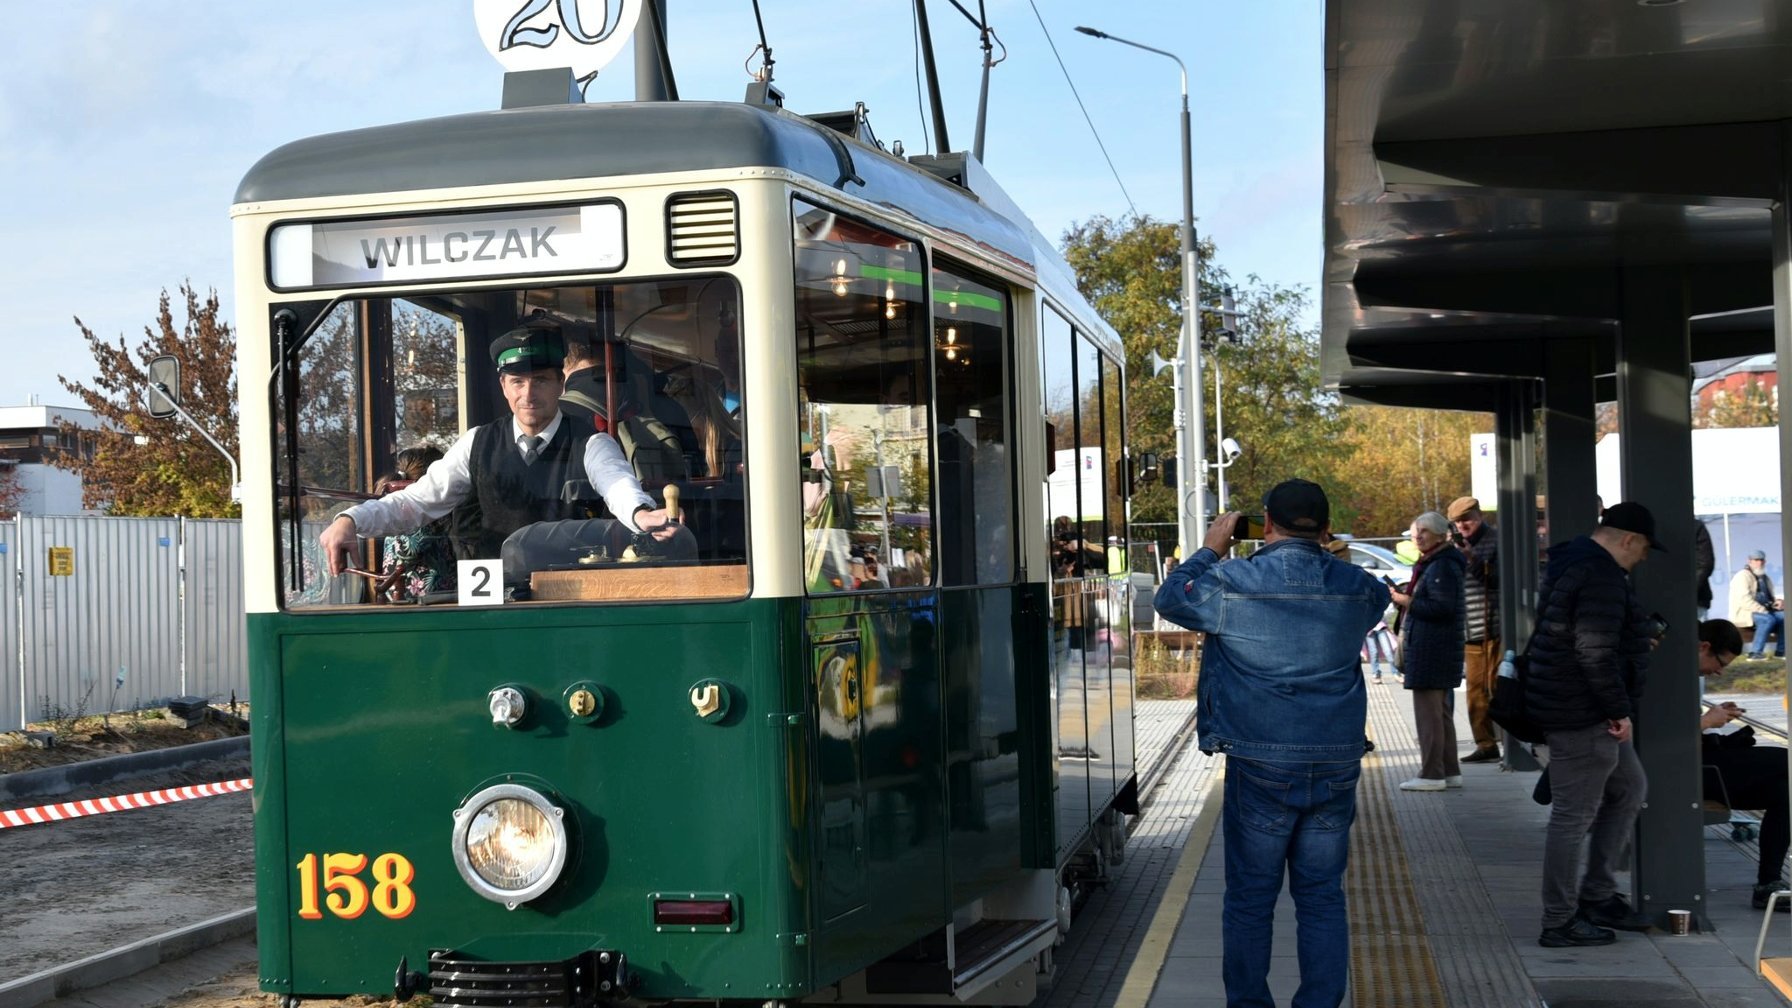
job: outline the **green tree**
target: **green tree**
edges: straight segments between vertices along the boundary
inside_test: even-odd
[[[1304,291],[1265,283],[1253,275],[1234,288],[1239,310],[1239,344],[1221,343],[1203,358],[1220,361],[1225,434],[1239,441],[1245,452],[1227,472],[1229,502],[1248,511],[1275,482],[1297,475],[1326,484],[1335,472],[1332,450],[1345,427],[1336,397],[1320,390],[1317,332],[1298,321],[1310,300]],[[1182,319],[1181,249],[1178,225],[1145,217],[1120,220],[1097,217],[1072,227],[1063,237],[1064,255],[1077,276],[1079,288],[1123,340],[1128,374],[1128,432],[1134,452],[1174,453],[1173,376],[1152,374],[1151,354],[1170,360],[1176,354]],[[1134,522],[1174,522],[1177,509],[1173,493],[1157,482],[1144,487],[1132,498]],[[1200,285],[1210,303],[1231,280],[1210,241],[1200,247]],[[1211,368],[1203,366],[1205,429],[1210,442],[1215,431]],[[1217,311],[1203,307],[1202,332],[1212,334],[1222,325]]]
[[[240,511],[231,499],[230,466],[223,456],[185,421],[151,419],[145,398],[149,361],[167,353],[181,360],[182,406],[235,457],[238,453],[237,397],[234,372],[235,336],[230,324],[220,319],[220,304],[215,289],[202,301],[188,281],[178,289],[186,320],[178,329],[173,320],[171,295],[163,289],[155,319],[135,348],[128,347],[122,334],[114,344],[100,338],[76,316],[75,320],[94,362],[97,374],[90,385],[59,375],[59,383],[100,419],[103,430],[84,434],[92,439],[93,451],[60,452],[53,463],[82,475],[84,506],[123,516],[236,517]],[[61,428],[66,443],[84,436],[73,424]]]

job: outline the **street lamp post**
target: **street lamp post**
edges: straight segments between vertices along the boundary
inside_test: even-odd
[[[1183,286],[1181,334],[1173,374],[1178,465],[1178,522],[1181,558],[1186,559],[1203,543],[1206,524],[1205,488],[1208,464],[1205,454],[1204,413],[1200,355],[1199,289],[1197,239],[1193,221],[1191,135],[1186,67],[1175,54],[1080,25],[1076,31],[1174,59],[1181,74],[1181,147],[1183,195],[1183,218],[1181,232]]]

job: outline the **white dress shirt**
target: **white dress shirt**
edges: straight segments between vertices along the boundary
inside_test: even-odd
[[[477,427],[464,432],[416,482],[382,497],[356,504],[342,512],[353,519],[358,536],[375,537],[414,529],[445,515],[474,496],[469,462]],[[601,494],[612,513],[631,531],[641,531],[634,523],[634,512],[643,505],[654,509],[658,506],[640,485],[614,437],[600,433],[588,437],[582,454],[587,480]],[[565,417],[558,413],[540,433],[543,448],[552,441]],[[512,442],[520,456],[525,450],[522,440],[526,435],[513,416],[511,420]]]

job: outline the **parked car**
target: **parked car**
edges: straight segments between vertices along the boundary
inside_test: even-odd
[[[1397,585],[1405,585],[1412,577],[1412,567],[1390,549],[1376,544],[1349,540],[1346,555],[1348,561],[1363,568],[1376,578],[1387,577]]]

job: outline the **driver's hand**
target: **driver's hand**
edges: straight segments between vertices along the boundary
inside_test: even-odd
[[[1223,557],[1227,554],[1236,538],[1235,534],[1242,517],[1241,512],[1231,511],[1216,518],[1210,526],[1204,539],[1204,546]]]
[[[651,534],[655,540],[664,541],[671,539],[676,533],[678,525],[671,522],[667,511],[662,508],[657,510],[639,511],[633,516],[637,527],[641,532]]]
[[[319,544],[330,576],[338,575],[347,567],[353,566],[353,552],[358,547],[359,539],[353,519],[345,514],[336,517],[319,536]]]

